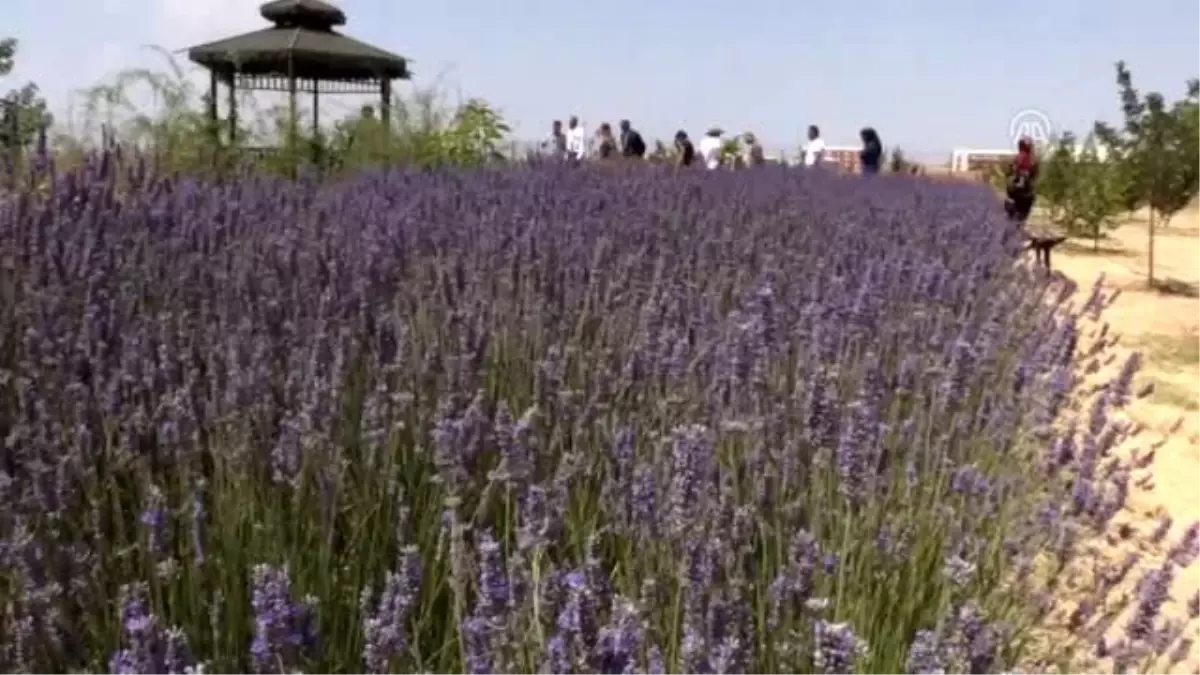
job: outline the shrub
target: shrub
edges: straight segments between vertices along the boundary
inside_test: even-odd
[[[493,160],[510,129],[499,111],[482,99],[470,98],[455,104],[447,101],[435,86],[414,89],[406,96],[392,96],[390,125],[386,128],[371,104],[334,123],[330,129],[312,131],[306,122],[311,113],[302,103],[295,109],[297,124],[292,126],[292,110],[286,105],[263,107],[253,91],[240,91],[237,98],[238,114],[233,125],[223,104],[215,129],[207,114],[208,91],[201,92],[171,55],[155,47],[166,63],[163,69],[130,69],[119,72],[82,93],[82,103],[57,140],[60,158],[80,158],[88,149],[88,140],[102,136],[105,147],[116,144],[139,149],[163,171],[182,171],[194,175],[231,175],[241,171],[265,171],[291,177],[297,170],[327,174],[351,174],[360,170],[398,164],[424,168],[447,166],[477,166]],[[151,105],[138,105],[138,101],[151,101]]]
[[[1015,241],[984,187],[854,179],[769,166],[752,173],[546,166],[431,172],[378,171],[327,184],[256,176],[219,183],[159,175],[104,156],[56,175],[45,198],[28,192],[0,205],[0,436],[2,668],[7,671],[181,672],[201,662],[211,671],[588,672],[1001,672],[1023,662],[1050,667],[1032,647],[1033,628],[1087,533],[1103,529],[1128,492],[1128,468],[1106,455],[1127,429],[1112,413],[1127,401],[1136,358],[1080,418],[1070,409],[1076,349],[1100,359],[1109,340],[1087,338],[1086,326],[1107,300],[1098,288],[1074,310],[1064,281],[1014,263]],[[1125,640],[1109,650],[1129,662],[1161,650],[1153,583]],[[1101,613],[1087,613],[1077,633],[1082,640]],[[1195,540],[1176,556],[1186,565]]]

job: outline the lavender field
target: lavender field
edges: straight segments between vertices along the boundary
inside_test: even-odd
[[[741,172],[539,166],[415,173],[377,172],[328,182],[253,177],[222,183],[155,175],[143,165],[106,156],[0,202],[0,670],[7,672],[818,672],[985,673],[1069,669],[1087,654],[1113,659],[1117,670],[1135,670],[1179,649],[1183,629],[1158,617],[1173,576],[1196,559],[1196,525],[1138,585],[1120,641],[1102,640],[1118,609],[1074,597],[1066,631],[1047,640],[1044,620],[1065,595],[1088,541],[1106,534],[1145,458],[1121,458],[1110,451],[1135,429],[1123,419],[1139,357],[1099,389],[1083,379],[1112,356],[1101,313],[1111,298],[1024,263],[994,195],[984,187],[888,176],[865,179],[776,167]],[[1102,587],[1120,584],[1133,562],[1094,571]]]

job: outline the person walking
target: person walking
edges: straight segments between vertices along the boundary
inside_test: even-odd
[[[815,125],[809,125],[807,132],[808,141],[803,150],[803,161],[805,166],[819,166],[824,160],[826,152],[826,146],[825,142],[821,137],[819,127]]]
[[[611,127],[606,121],[599,126],[597,134],[598,144],[598,152],[599,158],[604,160],[616,158],[618,155],[618,149],[616,140],[613,135]]]
[[[1006,197],[1004,205],[1009,218],[1028,240],[1028,247],[1034,250],[1036,261],[1048,269],[1051,267],[1051,250],[1067,239],[1062,234],[1056,235],[1037,228],[1031,230],[1026,226],[1036,200],[1036,185],[1039,169],[1032,140],[1028,137],[1022,137],[1018,142],[1018,153],[1006,170]]]
[[[675,134],[674,143],[675,147],[678,153],[678,166],[690,166],[694,163],[696,156],[696,150],[685,131],[680,130]]]
[[[626,158],[631,158],[640,159],[644,158],[647,148],[644,140],[640,133],[631,127],[631,123],[628,119],[624,119],[619,122],[621,154]]]
[[[587,155],[587,137],[584,129],[577,116],[573,115],[568,119],[568,129],[566,133],[566,151],[568,158],[577,161],[581,161],[585,159]]]
[[[1029,216],[1036,199],[1035,187],[1038,171],[1038,164],[1034,154],[1032,140],[1023,136],[1018,142],[1018,153],[1006,171],[1006,197],[1005,206],[1008,216],[1023,227]]]
[[[750,167],[757,167],[765,164],[765,154],[762,146],[756,137],[751,131],[744,134],[744,140],[746,147],[746,165]]]
[[[706,166],[710,171],[719,168],[722,163],[721,151],[723,147],[724,143],[722,139],[722,129],[713,127],[709,130],[700,142],[698,150]]]
[[[554,120],[552,124],[551,134],[543,144],[544,151],[556,160],[560,160],[565,158],[567,153],[567,137],[563,129],[562,120]]]
[[[883,148],[877,132],[872,127],[865,127],[860,132],[860,138],[863,144],[863,148],[860,152],[860,169],[863,174],[878,174],[883,154]]]

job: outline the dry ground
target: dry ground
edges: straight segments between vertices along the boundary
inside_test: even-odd
[[[1100,243],[1100,253],[1093,252],[1091,241],[1069,241],[1054,252],[1053,267],[1078,282],[1085,293],[1102,273],[1107,287],[1121,289],[1121,294],[1103,317],[1121,337],[1120,350],[1140,350],[1144,360],[1138,387],[1153,382],[1155,392],[1131,405],[1128,415],[1146,426],[1146,432],[1128,441],[1122,452],[1145,451],[1162,441],[1156,452],[1151,484],[1133,491],[1124,518],[1135,527],[1140,536],[1114,544],[1110,541],[1108,554],[1122,555],[1130,548],[1141,551],[1143,568],[1157,565],[1163,558],[1163,549],[1149,544],[1147,536],[1164,513],[1175,521],[1167,543],[1177,540],[1184,528],[1200,519],[1200,301],[1196,298],[1200,274],[1200,211],[1193,207],[1175,217],[1167,230],[1157,230],[1155,253],[1156,279],[1169,287],[1168,292],[1148,290],[1147,283],[1147,225],[1144,217],[1134,217]],[[1186,604],[1200,586],[1200,570],[1194,565],[1178,576],[1172,594],[1172,604],[1163,615],[1186,621]],[[1193,639],[1190,657],[1169,672],[1200,673],[1200,653],[1196,621],[1190,621],[1185,634]],[[1165,662],[1154,669],[1163,672]]]

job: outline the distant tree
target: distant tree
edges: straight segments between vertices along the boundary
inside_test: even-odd
[[[889,158],[889,170],[893,173],[905,173],[909,171],[910,164],[901,148],[897,147],[891,151]]]
[[[1114,151],[1119,162],[1124,188],[1121,193],[1122,205],[1128,208],[1146,206],[1149,210],[1148,237],[1148,281],[1154,286],[1154,249],[1156,220],[1165,227],[1171,219],[1200,193],[1200,166],[1196,163],[1200,150],[1200,79],[1188,80],[1184,98],[1169,105],[1161,93],[1153,92],[1142,95],[1134,88],[1131,74],[1123,61],[1116,64],[1116,79],[1121,100],[1124,123],[1120,130],[1099,122],[1095,126],[1095,136]]]
[[[11,151],[20,151],[30,147],[40,138],[44,138],[45,129],[53,122],[44,99],[35,83],[29,82],[0,95],[0,146]],[[14,67],[19,43],[15,38],[0,39],[0,76],[7,85],[7,79]]]
[[[1072,159],[1064,196],[1064,222],[1069,233],[1076,236],[1089,236],[1093,241],[1093,249],[1098,250],[1100,240],[1106,232],[1118,224],[1117,217],[1125,211],[1122,197],[1124,176],[1119,163],[1101,158],[1094,144],[1088,140],[1078,154],[1073,147],[1070,151]]]
[[[6,76],[10,73],[14,66],[17,41],[13,38],[0,39],[0,76]]]
[[[1040,161],[1038,179],[1036,183],[1036,190],[1039,204],[1052,222],[1062,223],[1068,204],[1068,193],[1072,176],[1075,169],[1075,136],[1068,132],[1050,144],[1049,151]]]

